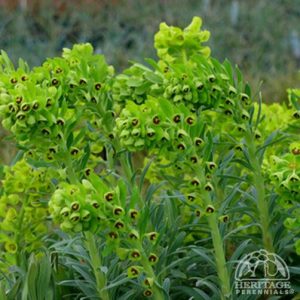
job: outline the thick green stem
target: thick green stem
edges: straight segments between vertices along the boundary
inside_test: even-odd
[[[229,299],[229,298],[231,294],[230,282],[230,278],[228,273],[228,269],[227,269],[225,256],[224,245],[220,232],[218,224],[219,222],[217,217],[215,213],[209,216],[208,217],[208,222],[210,229],[213,243],[215,260],[217,269],[217,271],[220,282],[222,297],[221,299]]]
[[[231,294],[231,290],[230,279],[227,267],[224,246],[224,242],[223,242],[219,227],[219,221],[216,212],[215,212],[207,216],[209,226],[213,244],[215,261],[216,265],[217,273],[220,283],[221,295],[221,300],[230,299]],[[203,196],[205,201],[206,206],[212,205],[209,193],[205,193]]]
[[[95,236],[90,232],[85,232],[86,241],[86,245],[91,261],[91,263],[96,281],[96,285],[98,294],[100,299],[103,300],[108,300],[110,299],[108,291],[105,289],[106,285],[106,279],[105,275],[101,270],[101,268],[102,264],[100,255],[96,245]]]
[[[269,252],[273,253],[274,251],[272,233],[271,235],[269,224],[270,226],[270,219],[268,202],[267,202],[265,194],[265,189],[264,178],[261,171],[261,166],[258,158],[256,154],[256,148],[254,138],[252,133],[248,132],[246,136],[246,141],[249,155],[249,159],[251,166],[253,169],[253,184],[255,188],[256,192],[257,202],[257,208],[259,216],[262,233],[263,245],[265,249]]]

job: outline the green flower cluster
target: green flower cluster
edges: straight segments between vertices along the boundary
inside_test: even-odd
[[[93,185],[87,180],[83,180],[81,184],[70,184],[65,182],[61,183],[59,188],[54,193],[49,202],[49,209],[54,220],[60,224],[62,230],[72,232],[90,231],[95,232],[110,227],[114,228],[114,224],[124,214],[124,210],[120,206],[120,191],[117,189],[110,189],[104,182],[97,178],[95,174],[90,174],[89,180],[93,178],[95,184]],[[113,224],[109,224],[111,220]]]
[[[93,47],[89,44],[75,45],[72,49],[64,49],[62,56],[47,60],[43,65],[30,71],[26,65],[20,64],[16,70],[12,65],[3,51],[1,56],[2,66],[0,78],[0,114],[3,126],[14,134],[19,144],[32,153],[36,149],[49,161],[53,160],[56,153],[69,151],[78,152],[70,147],[78,147],[84,138],[87,132],[106,129],[108,118],[112,118],[112,113],[108,111],[112,109],[111,100],[109,96],[110,80],[114,70],[106,64],[103,56],[93,54]]]
[[[182,205],[182,215],[185,222],[189,223],[198,218],[205,215],[209,215],[216,211],[217,207],[213,207],[216,182],[216,174],[218,169],[218,165],[212,158],[212,154],[210,155],[211,161],[205,160],[206,154],[205,154],[210,148],[204,143],[199,150],[197,155],[192,155],[190,161],[188,161],[188,157],[176,156],[171,154],[168,156],[158,155],[152,163],[146,176],[147,180],[152,183],[164,181],[166,182],[165,187],[168,190],[176,190],[180,192],[180,196],[177,197],[181,199],[178,203]],[[217,159],[217,154],[215,158]]]
[[[43,245],[42,239],[48,231],[48,227],[46,221],[49,216],[47,202],[49,197],[53,192],[55,188],[51,181],[52,179],[61,176],[51,169],[42,168],[38,169],[33,168],[23,160],[21,160],[11,167],[5,167],[4,171],[5,176],[2,182],[3,187],[0,199],[0,243],[1,253],[0,257],[10,265],[16,264],[17,256],[21,249],[29,253],[36,250]],[[0,269],[6,268],[1,262]]]
[[[300,202],[300,152],[300,148],[294,148],[297,150],[292,150],[292,152],[281,156],[272,156],[271,158],[273,162],[270,167],[270,176],[272,184],[274,184],[276,190],[281,196],[282,200],[290,202]]]
[[[183,29],[173,26],[169,26],[165,23],[161,23],[160,26],[159,31],[155,34],[154,45],[157,50],[157,54],[159,58],[166,62],[170,62],[174,61],[178,57],[182,58],[183,55],[187,56],[191,56],[197,54],[203,55],[205,57],[209,57],[210,53],[210,48],[206,46],[202,46],[202,43],[207,42],[210,36],[209,32],[205,30],[201,30],[202,22],[201,18],[197,17],[194,17],[190,25]]]
[[[106,246],[103,255],[115,252],[121,260],[127,260],[131,261],[133,265],[128,270],[128,276],[131,278],[145,278],[145,288],[151,291],[151,287],[153,282],[153,275],[148,267],[158,262],[158,256],[153,252],[158,238],[158,233],[154,231],[148,231],[142,225],[144,216],[140,215],[144,212],[138,209],[139,195],[136,190],[131,196],[131,200],[127,202],[127,188],[125,184],[120,181],[116,186],[112,188],[95,174],[91,174],[87,180],[83,179],[81,184],[75,184],[61,183],[59,188],[54,193],[49,202],[49,210],[55,222],[59,223],[62,230],[74,233],[87,231],[101,233],[106,238]]]
[[[269,104],[261,103],[261,114],[263,118],[259,125],[259,128],[263,135],[266,136],[270,135],[273,131],[279,130],[286,131],[288,127],[293,121],[292,114],[293,116],[292,110],[288,108],[283,104],[275,103]],[[255,112],[254,117],[255,119],[259,110],[259,105],[256,103],[254,103]],[[279,125],[280,123],[280,129]]]
[[[158,55],[162,60],[157,63],[148,59],[149,64],[155,69],[153,70],[140,64],[136,64],[116,77],[113,87],[113,99],[123,107],[127,101],[133,101],[137,104],[143,104],[150,97],[159,98],[163,97],[172,103],[178,105],[184,104],[189,109],[193,112],[197,111],[214,110],[228,116],[232,116],[233,121],[237,124],[245,123],[250,117],[251,96],[249,87],[243,85],[243,79],[238,69],[234,70],[227,60],[222,64],[207,55],[203,54],[201,43],[203,36],[209,38],[207,32],[200,31],[201,19],[195,18],[190,26],[183,30],[163,24],[156,36],[156,41],[155,45],[159,53],[170,53],[161,57]],[[178,37],[182,36],[183,42],[178,44]],[[174,56],[173,59],[169,59],[171,52]]]
[[[249,108],[251,104],[250,94],[249,90],[239,84],[236,84],[233,79],[233,71],[229,63],[225,62],[223,65],[214,60],[207,60],[200,57],[185,65],[179,64],[169,65],[164,73],[160,70],[152,71],[140,65],[135,65],[121,75],[117,76],[113,88],[113,97],[115,101],[124,105],[125,101],[131,100],[138,104],[144,103],[148,96],[157,97],[161,97],[161,95],[173,103],[179,105],[183,103],[188,108],[193,111],[200,109],[213,109],[222,113],[227,116],[233,116],[234,122],[239,123],[249,119]]]
[[[212,109],[223,113],[228,116],[233,116],[237,123],[249,117],[248,108],[251,103],[249,91],[245,92],[245,88],[239,84],[234,83],[232,72],[234,72],[228,62],[222,64],[215,60],[211,59],[205,59],[201,57],[196,57],[191,61],[187,62],[183,67],[181,63],[170,65],[165,75],[164,86],[164,97],[175,103],[184,103],[190,110],[199,110]]]
[[[116,120],[115,134],[119,139],[122,147],[131,151],[139,151],[144,149],[160,151],[166,153],[189,153],[191,157],[196,154],[197,150],[203,142],[201,136],[203,129],[203,125],[195,113],[191,113],[184,105],[177,106],[173,105],[168,101],[162,98],[161,99],[151,98],[142,105],[137,105],[133,102],[129,101]]]
[[[275,155],[271,156],[271,162],[268,166],[269,177],[271,183],[275,188],[276,193],[279,195],[279,202],[281,206],[287,209],[290,209],[290,217],[287,218],[284,223],[286,228],[294,232],[294,236],[299,236],[300,232],[300,219],[299,215],[300,195],[300,142],[293,142],[290,147],[290,152],[280,156]],[[295,242],[296,251],[300,256],[300,244],[299,239]]]

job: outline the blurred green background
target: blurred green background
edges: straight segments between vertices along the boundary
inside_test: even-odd
[[[181,26],[186,26],[191,20],[196,15],[203,17],[204,28],[211,31],[210,45],[214,56],[222,60],[226,58],[239,65],[246,77],[252,84],[255,89],[262,80],[265,101],[279,101],[285,98],[285,88],[297,85],[297,71],[300,66],[300,0],[294,0],[158,0],[154,1],[144,0],[113,0],[109,1],[97,0],[83,0],[79,1],[69,0],[56,0],[52,1],[42,0],[0,0],[0,47],[9,53],[15,62],[20,56],[28,61],[31,66],[39,64],[47,57],[57,55],[61,52],[62,47],[69,47],[74,43],[91,41],[97,51],[105,54],[108,60],[119,71],[128,66],[128,60],[142,61],[144,57],[156,57],[153,48],[153,35],[157,30],[160,22],[164,21],[170,24]]]
[[[186,26],[195,15],[201,16],[203,20],[203,27],[211,32],[210,44],[213,56],[223,60],[227,58],[232,62],[239,65],[246,78],[250,83],[255,91],[262,89],[264,102],[284,101],[286,97],[286,88],[291,87],[299,87],[300,51],[300,0],[158,0],[154,1],[144,0],[113,0],[109,1],[99,0],[83,0],[79,1],[69,0],[0,0],[0,48],[5,50],[15,63],[21,56],[32,66],[39,64],[47,57],[59,55],[63,47],[71,47],[72,44],[80,42],[91,42],[98,53],[102,53],[106,56],[109,63],[113,64],[118,72],[129,66],[129,60],[142,61],[144,57],[156,57],[153,48],[153,36],[158,29],[159,23],[163,21],[176,26]]]

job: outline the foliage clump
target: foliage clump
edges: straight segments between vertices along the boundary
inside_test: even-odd
[[[234,269],[227,267],[245,254],[259,248],[287,257],[286,247],[299,249],[298,211],[299,207],[299,94],[297,90],[290,90],[290,104],[286,106],[255,104],[251,90],[237,67],[232,67],[228,60],[222,63],[210,56],[209,48],[202,45],[209,37],[209,32],[201,30],[202,19],[195,17],[185,30],[163,24],[154,39],[159,61],[148,60],[149,67],[137,63],[115,77],[112,67],[107,65],[103,56],[94,54],[90,44],[75,45],[72,49],[64,49],[62,56],[47,60],[42,65],[31,70],[23,60],[16,69],[5,53],[1,54],[0,97],[0,114],[3,126],[10,131],[20,150],[12,166],[5,169],[0,201],[0,228],[5,231],[0,237],[0,245],[4,250],[2,270],[16,265],[29,272],[35,259],[28,265],[22,261],[19,249],[23,248],[26,262],[30,252],[37,253],[44,264],[48,259],[47,250],[57,257],[58,265],[45,264],[54,278],[60,277],[60,271],[67,279],[57,279],[60,284],[48,280],[54,295],[65,296],[64,286],[71,294],[74,290],[84,297],[104,299],[117,299],[121,295],[128,299],[133,296],[165,300],[167,295],[174,299],[203,296],[227,299],[233,297],[231,277]],[[14,290],[8,282],[4,287],[9,297]],[[277,110],[282,112],[281,120],[272,114]],[[291,237],[279,242],[288,232]],[[277,233],[272,226],[275,221]],[[17,274],[11,281],[19,279]]]

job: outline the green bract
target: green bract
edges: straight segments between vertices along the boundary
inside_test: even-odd
[[[200,54],[207,58],[210,54],[210,50],[209,47],[200,45],[200,44],[209,40],[210,34],[208,31],[201,31],[202,20],[198,17],[194,17],[191,24],[183,30],[177,27],[169,26],[165,23],[161,23],[158,33],[156,33],[154,41],[154,45],[157,50],[158,57],[164,61],[168,62],[172,62],[178,58],[182,59],[182,57],[187,56],[191,56],[194,54]]]

